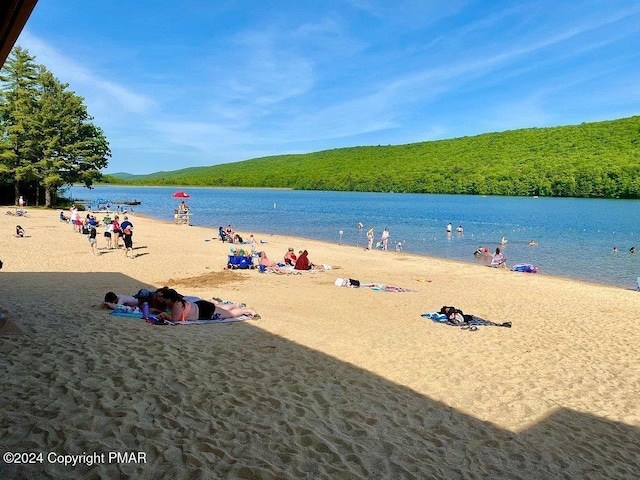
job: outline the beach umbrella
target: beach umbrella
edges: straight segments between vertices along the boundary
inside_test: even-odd
[[[172,194],[173,199],[174,198],[190,198],[190,195],[187,193],[183,191],[179,191]]]

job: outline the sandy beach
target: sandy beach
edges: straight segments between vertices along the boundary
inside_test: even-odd
[[[0,334],[0,442],[3,454],[33,454],[2,457],[0,478],[280,479],[287,478],[377,479],[420,478],[588,479],[637,478],[640,467],[640,292],[395,252],[372,251],[305,239],[248,232],[235,225],[246,239],[252,233],[272,260],[281,260],[288,247],[308,250],[311,261],[342,267],[336,270],[298,275],[261,274],[258,270],[225,270],[230,244],[220,242],[212,229],[170,224],[133,214],[135,259],[125,258],[124,250],[106,250],[94,257],[86,237],[57,219],[59,211],[29,209],[27,218],[0,215],[1,311],[5,316]],[[171,286],[183,294],[245,303],[257,309],[261,319],[222,325],[153,326],[140,319],[115,317],[95,307],[108,291],[132,295],[140,288]],[[512,328],[480,326],[475,332],[433,322],[420,314],[439,310],[445,304],[497,323],[512,322]],[[408,289],[404,292],[334,286],[337,277]],[[14,237],[16,224],[24,226],[27,238]],[[99,227],[98,247],[106,247]]]

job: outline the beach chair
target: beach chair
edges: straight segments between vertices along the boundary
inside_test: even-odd
[[[223,227],[219,227],[219,233],[218,231],[219,238],[222,242],[226,242],[233,243],[233,239],[221,228]]]

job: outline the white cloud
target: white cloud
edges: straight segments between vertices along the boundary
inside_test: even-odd
[[[18,43],[36,57],[36,62],[41,63],[63,82],[68,83],[71,90],[83,96],[90,106],[100,106],[99,116],[114,116],[119,117],[124,113],[143,115],[152,114],[158,107],[157,102],[147,95],[138,93],[107,79],[95,74],[89,66],[82,65],[65,55],[25,29],[20,37]],[[90,108],[90,113],[95,116],[99,113]]]

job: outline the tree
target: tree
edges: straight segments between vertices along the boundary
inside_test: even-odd
[[[35,159],[33,133],[29,121],[36,107],[37,91],[36,81],[38,70],[33,57],[24,49],[17,47],[7,61],[0,74],[1,87],[0,114],[1,131],[0,146],[1,175],[7,183],[13,181],[15,199],[16,203],[20,195],[20,182],[33,179],[34,173],[32,164]]]
[[[40,133],[37,144],[40,150],[35,167],[38,173],[38,177],[45,192],[45,206],[52,206],[55,202],[58,189],[64,185],[80,182],[89,187],[101,177],[100,170],[108,165],[106,157],[110,155],[109,147],[102,130],[91,123],[92,118],[88,114],[82,98],[67,90],[69,84],[62,84],[45,67],[41,67],[39,78],[41,89],[37,110],[33,118]]]
[[[59,187],[80,182],[89,187],[101,177],[100,169],[105,168],[111,155],[108,143],[102,130],[92,123],[93,119],[88,113],[83,98],[68,90],[68,84],[63,84],[42,65],[38,66],[25,50],[17,47],[5,66],[0,80],[3,84],[0,112],[2,135],[0,142],[0,175],[15,179],[15,196],[19,197],[21,181],[34,181],[36,185],[36,204],[38,204],[39,192],[44,190],[46,207],[55,206]]]

